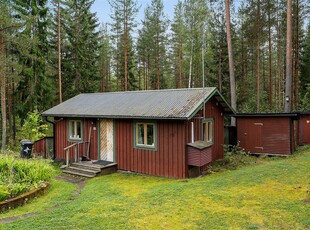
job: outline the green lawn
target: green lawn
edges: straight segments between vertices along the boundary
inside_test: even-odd
[[[88,180],[80,195],[70,196],[76,190],[76,185],[60,181],[52,181],[51,191],[45,196],[37,199],[25,206],[0,215],[0,220],[9,217],[23,215],[30,212],[37,212],[36,214],[8,223],[0,225],[0,229],[310,229],[310,147],[304,147],[299,150],[296,155],[286,158],[277,158],[258,160],[259,164],[243,167],[232,171],[228,170],[199,178],[186,180],[176,180],[164,178],[139,175],[117,173]]]

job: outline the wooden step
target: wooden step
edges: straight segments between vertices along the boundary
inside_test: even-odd
[[[96,174],[100,172],[102,170],[98,169],[90,168],[85,168],[77,167],[73,165],[70,165],[68,168],[74,171],[79,171],[88,173],[92,174],[92,173]]]
[[[92,178],[96,176],[96,174],[86,174],[84,173],[71,170],[68,168],[64,169],[61,170],[65,173],[66,173],[79,176],[90,178]]]
[[[93,164],[91,162],[89,163],[72,163],[71,166],[82,168],[89,169],[99,170],[99,171],[105,166]]]
[[[94,177],[97,175],[103,175],[112,173],[117,171],[117,164],[115,163],[107,164],[109,165],[92,164],[92,162],[82,162],[78,163],[73,163],[68,166],[70,167],[62,166],[61,169],[64,173],[72,174],[73,175],[82,176],[90,178]]]

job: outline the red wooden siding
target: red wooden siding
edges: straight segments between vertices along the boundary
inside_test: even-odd
[[[306,115],[301,115],[300,121],[299,132],[299,136],[300,144],[303,145],[309,145],[310,143],[310,113],[308,116],[308,114]]]
[[[33,147],[33,152],[36,156],[40,156],[45,157],[46,153],[46,142],[44,138],[43,138],[39,140],[34,142]]]
[[[188,165],[197,166],[203,166],[210,163],[212,160],[212,147],[209,147],[201,150],[190,146],[187,147],[188,155]]]
[[[284,154],[290,154],[293,150],[294,145],[291,145],[291,138],[293,139],[292,125],[290,117],[237,117],[237,137],[240,142],[240,146],[246,150],[253,153]]]
[[[215,98],[211,98],[206,104],[205,118],[213,118],[214,126],[213,130],[213,134],[212,157],[212,161],[223,158],[224,154],[223,146],[224,144],[224,111],[220,104],[219,104]],[[195,117],[188,122],[187,123],[187,143],[191,143],[191,122],[195,123],[194,124],[194,141],[201,140],[202,140],[202,122],[203,112],[201,109],[198,113],[198,117]]]
[[[56,159],[59,160],[64,160],[65,158],[65,153],[64,148],[74,143],[75,142],[69,142],[68,139],[68,119],[55,119],[55,125],[56,125],[54,138],[56,138],[55,141],[56,147],[55,152],[56,150]],[[83,127],[83,140],[81,141],[88,141],[89,136],[89,132],[91,129],[90,148],[90,158],[95,160],[98,159],[98,132],[97,119],[82,119]],[[79,149],[80,153],[81,156],[87,154],[87,144],[84,143],[79,145]],[[73,147],[70,151],[70,158],[74,160],[74,154]]]
[[[115,137],[116,157],[116,161],[118,165],[118,169],[153,175],[175,178],[185,178],[187,172],[186,170],[185,153],[186,144],[185,139],[185,126],[183,121],[171,121],[157,120],[157,150],[150,150],[134,148],[134,120],[116,120],[115,125]]]

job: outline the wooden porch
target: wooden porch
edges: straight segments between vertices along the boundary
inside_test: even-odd
[[[116,172],[117,170],[117,164],[113,162],[112,162],[100,160],[96,161],[82,161],[74,163],[72,163],[67,166],[68,165],[62,165],[61,170],[65,173],[83,177],[92,178],[98,175],[104,175]]]

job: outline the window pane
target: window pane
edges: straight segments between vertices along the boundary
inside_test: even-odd
[[[147,145],[152,145],[153,147],[154,143],[154,125],[152,124],[147,124]]]
[[[81,122],[80,121],[76,121],[76,136],[74,137],[78,138],[81,138]]]
[[[208,122],[206,122],[204,126],[205,128],[204,133],[205,137],[205,141],[208,141],[209,139],[209,129]]]
[[[74,138],[74,121],[70,121],[69,126],[70,126],[69,129],[69,136],[70,138]]]
[[[144,144],[144,125],[142,124],[137,124],[137,144]]]
[[[208,127],[209,132],[208,136],[208,138],[209,136],[208,141],[213,141],[213,122],[208,122],[209,129]]]

